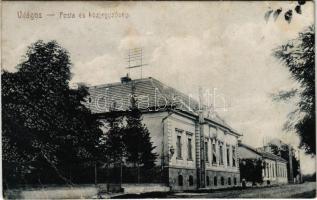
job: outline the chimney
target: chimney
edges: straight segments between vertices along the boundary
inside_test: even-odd
[[[121,82],[122,84],[126,84],[130,82],[131,81],[131,77],[130,79],[129,74],[125,75],[127,76],[121,77]]]
[[[266,145],[263,147],[265,152],[272,153],[272,151],[269,145]]]

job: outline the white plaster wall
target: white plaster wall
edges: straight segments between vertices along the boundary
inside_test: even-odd
[[[277,165],[281,168],[279,169],[284,170],[284,177],[280,171],[278,175],[277,178],[278,183],[286,183],[288,182],[287,171],[287,164],[282,162],[277,162]]]
[[[168,117],[170,124],[171,135],[172,135],[170,143],[173,147],[175,150],[175,152],[171,159],[170,164],[171,167],[179,167],[186,168],[195,169],[196,165],[195,163],[196,159],[195,134],[195,124],[194,120],[189,119],[177,114],[172,114],[172,115]],[[177,156],[177,148],[176,144],[177,138],[177,134],[176,129],[179,129],[183,131],[181,135],[182,151],[182,159],[178,159]],[[187,145],[188,137],[192,138],[192,160],[188,160]],[[191,136],[187,133],[189,133],[193,134]]]
[[[163,130],[164,128],[162,119],[168,115],[167,112],[159,112],[155,113],[151,112],[153,113],[146,113],[142,115],[143,119],[143,123],[145,124],[148,129],[150,133],[151,141],[152,141],[154,146],[156,146],[156,148],[152,151],[155,152],[159,155],[156,162],[156,165],[161,165],[164,153],[163,154],[164,148],[168,149],[167,148],[166,144],[164,144],[164,137]]]
[[[266,170],[265,175],[265,177],[263,172],[263,180],[265,181],[269,180],[271,181],[275,181],[277,180],[276,173],[276,161],[274,160],[269,159],[265,158],[264,161],[270,166],[272,167],[267,167],[269,168],[263,170]],[[273,169],[274,167],[274,171]],[[269,174],[268,172],[269,170]]]
[[[228,132],[225,132],[225,130],[210,124],[205,124],[204,127],[206,140],[208,140],[208,159],[210,161],[206,163],[206,169],[209,170],[221,171],[234,172],[238,172],[238,152],[237,154],[238,148],[238,139],[236,135],[233,135]],[[217,163],[216,165],[211,163],[212,155],[212,140],[215,136],[218,142],[219,141],[223,142],[223,155],[224,165],[220,165],[219,150],[218,143],[216,144],[217,158]],[[235,150],[236,166],[232,166],[232,146],[235,146]],[[229,151],[230,155],[229,164],[227,162],[227,155],[226,148],[228,144],[229,146]]]

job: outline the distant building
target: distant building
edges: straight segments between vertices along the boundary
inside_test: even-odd
[[[264,183],[265,184],[284,184],[288,182],[287,171],[287,161],[282,158],[271,153],[263,150],[264,149],[256,149],[248,145],[241,143],[239,143],[238,152],[239,150],[239,158],[242,159],[261,159],[263,163],[262,175]],[[242,173],[241,176],[243,176]]]
[[[160,155],[155,164],[164,171],[164,182],[174,190],[194,190],[198,188],[221,188],[238,186],[240,177],[238,166],[237,150],[238,146],[237,140],[240,135],[226,123],[217,115],[209,116],[205,112],[201,112],[199,108],[199,103],[195,100],[173,88],[168,86],[153,78],[148,78],[132,80],[128,77],[123,77],[121,82],[90,87],[89,89],[90,95],[86,106],[90,108],[101,120],[105,118],[111,106],[115,108],[118,112],[124,113],[129,109],[132,90],[138,100],[138,106],[141,110],[143,114],[143,121],[148,129],[156,151]]]
[[[266,151],[273,152],[272,148],[271,150],[271,145],[274,145],[277,149],[276,148],[277,153],[274,153],[278,155],[279,155],[287,161],[287,165],[288,181],[290,183],[302,182],[301,180],[302,175],[301,174],[300,166],[299,153],[297,158],[295,155],[295,150],[291,145],[287,144],[282,141],[278,139],[271,139],[270,141],[266,143],[262,150],[265,150],[263,149],[264,147]]]

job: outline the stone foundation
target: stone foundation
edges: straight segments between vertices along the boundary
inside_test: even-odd
[[[224,188],[237,187],[241,185],[240,180],[240,174],[237,172],[216,171],[207,170],[206,171],[206,188],[211,189],[219,189]],[[209,177],[209,182],[208,180]]]
[[[177,191],[196,190],[198,189],[197,182],[197,173],[196,169],[174,168],[169,168],[169,185],[171,189],[171,191]],[[206,170],[206,187],[203,189],[215,189],[228,188],[241,186],[240,177],[240,176],[239,172],[235,172],[217,171]],[[183,179],[182,185],[179,181]],[[190,176],[192,176],[192,181],[190,181]],[[216,182],[218,183],[215,183],[215,176],[217,180]],[[207,180],[209,177],[209,181]],[[182,179],[181,177],[178,176],[182,176]],[[222,180],[223,177],[223,182]]]
[[[192,190],[196,190],[197,188],[197,174],[196,169],[176,168],[169,168],[169,185],[171,189],[171,191],[177,191]],[[182,183],[180,182],[182,178]]]

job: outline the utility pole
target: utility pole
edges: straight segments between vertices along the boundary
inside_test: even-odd
[[[288,151],[289,159],[289,182],[292,183],[294,182],[293,171],[293,165],[292,160],[293,156],[292,147],[289,143],[288,147],[289,153]]]
[[[199,173],[200,181],[200,187],[203,188],[205,187],[205,163],[206,159],[205,154],[205,144],[204,127],[204,113],[203,96],[202,89],[203,88],[199,87],[199,123],[200,141],[200,155],[201,161],[200,159],[201,164]]]
[[[299,164],[298,168],[299,172],[299,182],[302,183],[303,182],[302,179],[301,167],[300,156],[300,151],[298,148],[298,162]]]

